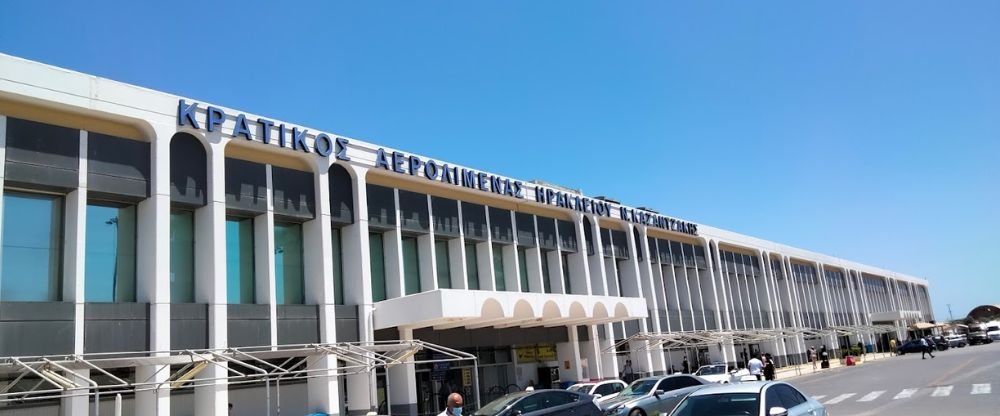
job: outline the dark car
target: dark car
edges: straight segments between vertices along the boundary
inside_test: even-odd
[[[943,351],[949,349],[950,345],[948,341],[945,337],[941,336],[935,336],[930,339],[932,339],[936,350]]]
[[[902,355],[909,353],[919,353],[923,352],[924,348],[922,344],[921,345],[921,340],[917,339],[918,340],[911,340],[907,341],[903,344],[897,348],[897,354]],[[940,350],[947,349],[947,342],[945,342],[943,348],[941,348],[941,345],[936,343],[935,348]]]
[[[559,416],[570,415],[593,416],[600,416],[602,413],[595,402],[595,397],[590,395],[572,391],[562,390],[547,390],[524,391],[508,394],[487,404],[473,414],[475,416],[512,416],[516,415],[533,416],[548,415]]]

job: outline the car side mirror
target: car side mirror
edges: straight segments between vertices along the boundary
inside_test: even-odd
[[[776,407],[771,407],[768,413],[769,416],[787,416],[788,414],[788,410],[784,408],[779,406],[774,406]]]
[[[600,398],[604,396],[601,394],[597,394],[595,393],[594,395],[595,399],[599,399]]]
[[[654,395],[658,397],[665,394],[665,391],[663,390],[656,390],[654,393]]]

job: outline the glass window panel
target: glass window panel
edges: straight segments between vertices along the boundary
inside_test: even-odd
[[[503,251],[502,246],[498,244],[493,244],[493,262],[495,283],[497,291],[506,291],[506,284],[504,270]]]
[[[97,203],[87,204],[86,219],[85,282],[85,301],[90,302],[135,302],[136,288],[135,283],[136,206],[114,206]]]
[[[3,201],[2,264],[0,268],[0,300],[9,301],[59,301],[61,297],[62,229],[63,216],[62,209],[62,197],[4,192]]]
[[[472,290],[478,290],[480,287],[478,277],[478,263],[476,245],[469,243],[465,245],[465,255],[467,274],[467,280],[468,288]]]
[[[568,253],[564,252],[561,252],[561,260],[563,280],[566,295],[572,293],[571,281],[569,271],[569,264]]]
[[[228,218],[226,222],[226,251],[227,273],[227,302],[231,304],[251,304],[255,302],[255,265],[254,222],[253,218]]]
[[[450,274],[450,259],[448,247],[448,242],[445,240],[437,240],[435,243],[435,253],[437,273],[438,288],[451,289]]]
[[[541,262],[543,289],[544,293],[552,293],[548,258],[548,251],[542,251]]]
[[[342,255],[343,257],[340,229],[332,229],[332,248],[334,296],[334,303],[338,305],[344,305],[343,266]]]
[[[419,269],[418,243],[416,237],[404,237],[402,240],[404,286],[405,290],[404,295],[409,295],[421,292]]]
[[[170,221],[170,300],[174,303],[194,303],[194,213],[190,211],[175,210],[171,212]]]
[[[382,234],[376,233],[369,233],[370,266],[372,279],[372,297],[375,302],[387,299],[386,284],[383,238]]]
[[[522,292],[529,292],[529,281],[527,269],[527,258],[526,249],[519,247],[517,250],[518,260],[518,264],[520,283]]]
[[[274,228],[275,248],[275,272],[276,296],[278,304],[304,304],[304,278],[302,229],[301,224],[285,223],[276,223]]]

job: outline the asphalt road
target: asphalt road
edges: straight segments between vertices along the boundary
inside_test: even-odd
[[[877,415],[1000,416],[1000,341],[990,344],[951,349],[935,353],[936,358],[921,359],[920,354],[910,354],[873,361],[857,367],[841,367],[788,379],[790,383],[822,402],[833,416]]]

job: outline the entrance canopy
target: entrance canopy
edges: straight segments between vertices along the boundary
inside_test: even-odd
[[[383,329],[395,327],[446,329],[464,327],[471,329],[489,327],[507,328],[514,327],[552,327],[572,325],[592,325],[647,318],[648,314],[645,299],[639,298],[581,295],[572,295],[466,290],[441,289],[387,300],[376,303],[374,314],[374,329]]]
[[[33,401],[83,395],[95,396],[153,391],[157,392],[215,384],[224,379],[228,384],[265,383],[356,374],[370,374],[371,383],[375,383],[376,369],[392,367],[404,363],[411,364],[465,361],[477,364],[474,355],[417,340],[320,344],[282,345],[273,350],[271,346],[201,350],[96,354],[65,356],[10,357],[0,358],[0,377],[13,379],[10,383],[0,387],[0,403]],[[119,370],[142,366],[160,366],[157,371],[145,379],[125,380]],[[223,369],[221,377],[198,377],[210,365]],[[328,367],[313,365],[328,357],[341,361],[343,365]],[[417,353],[424,350],[433,352],[425,355],[434,359],[414,359]]]
[[[806,337],[835,335],[833,336],[854,335],[864,333],[873,333],[878,334],[896,331],[896,327],[891,325],[857,325],[853,326],[841,326],[822,329],[804,328],[753,329],[741,330],[728,330],[724,331],[712,330],[686,331],[658,333],[638,333],[604,350],[605,353],[614,353],[620,346],[638,341],[639,345],[631,348],[638,350],[659,349],[677,349],[701,347],[731,342],[735,344],[753,343],[765,341],[772,341],[794,337],[800,335]]]

